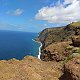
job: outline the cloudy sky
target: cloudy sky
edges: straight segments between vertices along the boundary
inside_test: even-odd
[[[49,27],[63,26],[72,22],[80,21],[80,0],[0,0],[0,30],[12,30],[19,31],[34,32],[39,32],[43,29]]]

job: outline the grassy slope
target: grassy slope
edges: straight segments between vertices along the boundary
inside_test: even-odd
[[[40,34],[39,38],[42,43],[45,43],[44,46],[45,47],[55,42],[65,41],[70,40],[73,35],[74,37],[75,31],[75,27],[76,27],[80,26],[80,22],[74,22],[64,27],[52,28],[48,28],[43,30]],[[80,31],[80,30],[79,29],[79,31]]]

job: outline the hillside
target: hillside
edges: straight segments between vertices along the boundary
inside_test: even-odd
[[[71,38],[74,34],[75,36],[75,31],[76,27],[79,27],[80,26],[80,22],[72,22],[72,23],[66,26],[60,27],[55,28],[57,27],[54,28],[49,28],[45,29],[40,33],[39,37],[38,37],[41,42],[43,43],[44,47],[48,46],[50,44],[55,42],[66,41],[71,40]],[[80,35],[80,30],[78,32]]]
[[[73,23],[66,25],[68,26],[53,28],[48,28],[43,30],[40,34],[38,38],[41,42],[43,44],[41,54],[42,52],[41,57],[41,59],[45,61],[50,60],[54,60],[54,57],[56,57],[55,59],[57,60],[57,58],[59,62],[59,60],[62,61],[60,60],[65,60],[65,57],[67,57],[74,52],[72,51],[74,50],[69,50],[66,48],[71,47],[75,49],[75,45],[76,46],[80,44],[76,43],[77,42],[76,41],[72,41],[72,39],[76,40],[77,37],[75,37],[80,35],[80,22],[71,22]],[[73,44],[73,46],[70,45]],[[72,42],[76,42],[74,43]],[[54,55],[55,53],[55,56]]]
[[[80,22],[71,22],[73,23],[69,24],[66,26],[54,28],[48,28],[43,30],[40,34],[38,38],[38,39],[43,45],[41,51],[41,60],[46,61],[55,61],[61,63],[63,63],[63,70],[62,68],[63,75],[58,79],[61,80],[80,80]]]

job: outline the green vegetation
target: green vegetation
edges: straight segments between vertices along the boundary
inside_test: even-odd
[[[80,47],[77,51],[76,49],[76,53],[79,53],[80,55]]]
[[[80,22],[73,22],[68,26],[74,26],[72,27],[80,26]]]
[[[76,35],[75,34],[75,27],[76,27],[80,26],[80,22],[74,22],[66,26],[62,27],[51,28],[47,28],[42,31],[39,36],[40,41],[46,44],[43,46],[46,47],[52,43],[56,42],[67,41],[72,39],[72,36]],[[79,32],[80,32],[80,30],[78,31]],[[80,34],[80,33],[79,33],[79,34]]]
[[[70,60],[75,57],[80,56],[80,47],[76,47],[72,48],[72,46],[68,46],[70,47],[67,47],[67,49],[72,51],[73,52],[71,56],[70,54],[68,57],[67,56],[64,62],[68,62]]]
[[[80,48],[79,47],[75,47],[72,51],[74,52],[72,53],[79,53],[80,55]]]

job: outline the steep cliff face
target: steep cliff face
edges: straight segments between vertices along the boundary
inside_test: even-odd
[[[41,59],[45,61],[54,60],[55,57],[56,61],[58,57],[58,61],[65,60],[64,58],[69,56],[69,55],[73,53],[73,51],[71,50],[66,49],[69,47],[73,47],[71,48],[75,47],[79,47],[80,43],[80,39],[75,38],[78,36],[80,36],[80,22],[72,22],[72,23],[68,25],[63,27],[51,28],[44,29],[40,34],[38,38],[42,43],[43,44],[42,49]]]
[[[70,40],[72,36],[76,34],[76,33],[79,34],[80,34],[80,28],[79,30],[80,26],[80,22],[74,22],[68,25],[63,27],[51,28],[47,28],[43,30],[40,34],[38,38],[39,38],[40,41],[44,44],[44,48],[51,44],[52,43],[57,42]]]

